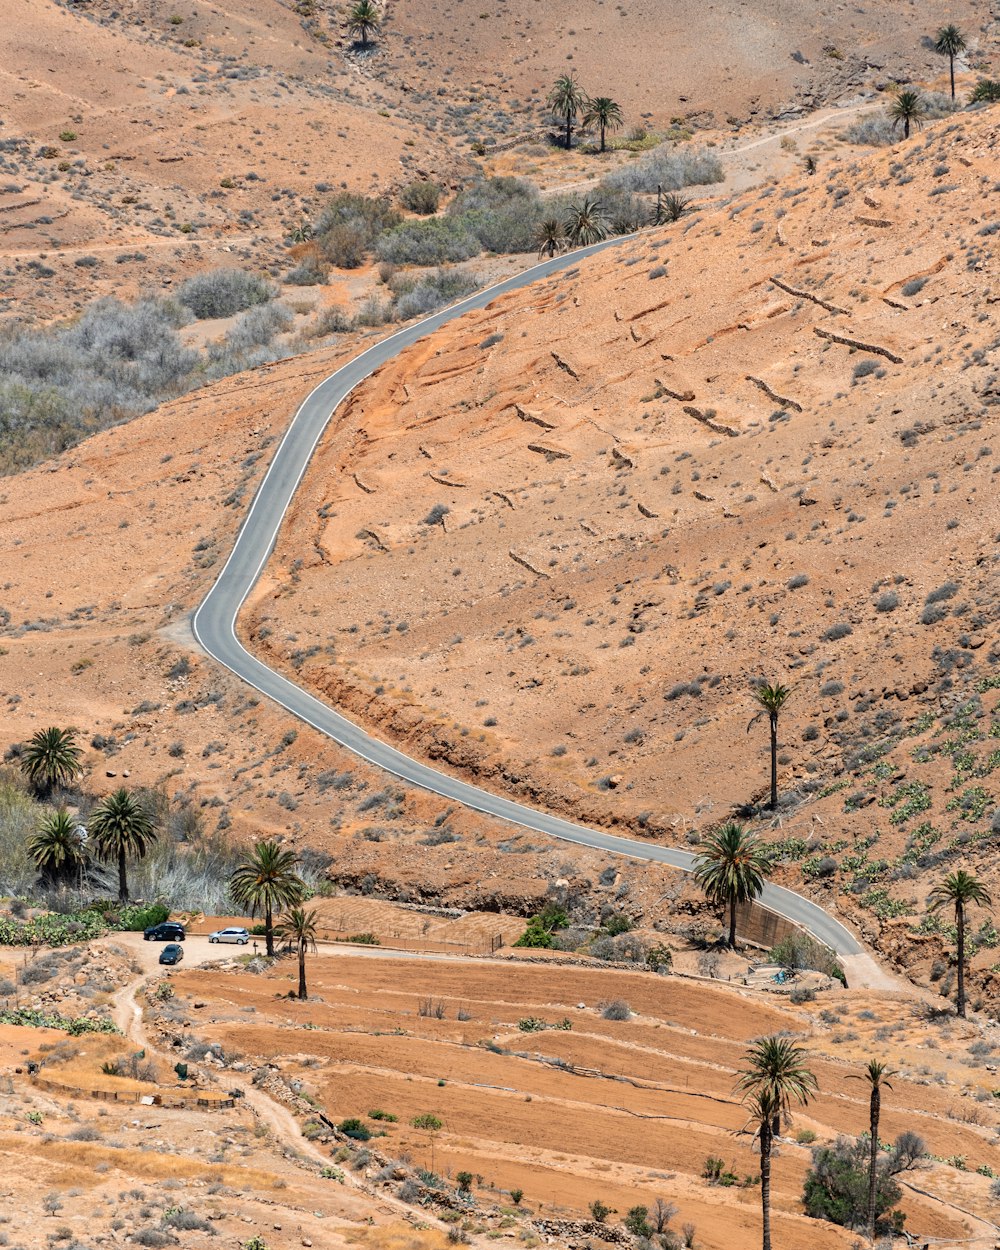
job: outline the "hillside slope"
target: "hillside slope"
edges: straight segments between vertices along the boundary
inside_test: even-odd
[[[413,750],[575,816],[677,839],[765,796],[767,727],[748,733],[754,678],[787,681],[795,690],[780,727],[785,857],[833,889],[866,927],[922,911],[930,871],[960,860],[994,876],[985,853],[995,835],[998,631],[996,406],[992,162],[997,120],[989,114],[940,125],[894,150],[851,164],[830,161],[816,180],[768,188],[623,245],[416,345],[357,391],[320,449],[246,626],[259,651]]]

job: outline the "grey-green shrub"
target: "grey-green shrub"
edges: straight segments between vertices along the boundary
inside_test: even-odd
[[[315,239],[324,257],[331,263],[342,268],[355,268],[361,265],[374,247],[379,236],[399,224],[402,219],[400,214],[387,198],[369,197],[345,191],[334,196],[326,205],[316,224]]]
[[[645,157],[611,172],[605,179],[603,185],[615,190],[654,193],[660,188],[664,191],[676,191],[688,185],[705,185],[722,181],[725,173],[717,156],[702,149],[675,150],[668,143],[650,151]]]
[[[403,265],[408,264],[432,266],[463,261],[479,254],[482,249],[481,242],[462,217],[443,217],[417,221],[408,221],[381,235],[376,243],[376,253],[380,260]]]
[[[395,314],[398,319],[403,320],[418,316],[424,316],[477,290],[481,284],[479,277],[466,270],[439,270],[416,281],[404,279],[392,284],[396,293]]]
[[[178,292],[178,300],[200,320],[228,317],[259,304],[268,303],[277,293],[276,287],[264,277],[236,268],[222,268],[194,276],[182,284]]]

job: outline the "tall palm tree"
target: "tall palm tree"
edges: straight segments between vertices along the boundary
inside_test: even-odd
[[[21,757],[20,768],[41,798],[46,798],[56,786],[67,786],[83,771],[80,757],[82,753],[76,743],[76,732],[70,728],[49,727],[37,731],[30,739]]]
[[[552,115],[565,125],[565,145],[568,151],[571,146],[573,125],[577,116],[588,106],[588,98],[572,74],[561,75],[554,84],[547,98],[547,103]]]
[[[381,18],[378,6],[373,0],[356,0],[348,12],[347,23],[348,32],[359,40],[362,48],[366,50],[370,45],[372,36],[378,34],[381,28]]]
[[[565,249],[567,241],[563,224],[558,218],[551,217],[545,219],[540,222],[536,232],[536,239],[539,245],[538,255],[539,259],[546,257],[550,259]]]
[[[564,221],[564,229],[569,244],[574,247],[588,246],[606,239],[609,231],[608,219],[600,202],[585,196],[584,199],[570,208]]]
[[[81,835],[79,824],[70,815],[64,806],[43,821],[27,845],[27,851],[39,869],[45,881],[54,884],[79,880],[87,861],[86,841]]]
[[[153,817],[146,806],[138,796],[124,788],[120,788],[102,800],[90,817],[89,832],[94,839],[95,851],[99,858],[106,861],[117,861],[119,881],[119,899],[123,904],[129,901],[127,874],[128,859],[142,860],[156,841],[157,834]]]
[[[779,683],[771,684],[762,682],[754,687],[754,697],[760,709],[751,720],[747,729],[748,733],[759,718],[765,714],[769,717],[771,760],[771,786],[769,807],[773,811],[777,806],[777,731],[779,714],[792,693],[791,689]]]
[[[267,956],[274,956],[274,934],[273,917],[274,911],[293,907],[302,901],[305,890],[304,883],[294,870],[299,860],[294,851],[282,849],[276,841],[259,841],[245,860],[235,871],[230,883],[230,892],[235,902],[249,911],[252,917],[263,911],[264,918]]]
[[[303,908],[294,907],[275,925],[275,935],[281,940],[288,940],[296,945],[298,957],[299,976],[298,999],[304,1001],[307,997],[305,958],[307,949],[316,954],[317,913],[314,909],[307,912]]]
[[[868,1186],[868,1203],[867,1218],[869,1237],[874,1240],[876,1211],[877,1168],[879,1143],[879,1124],[881,1108],[881,1092],[883,1088],[892,1089],[890,1078],[898,1073],[882,1061],[870,1059],[862,1075],[849,1074],[849,1078],[867,1081],[870,1086],[870,1152]]]
[[[702,850],[695,861],[694,878],[714,904],[729,907],[729,933],[728,944],[733,948],[736,944],[736,909],[738,904],[750,902],[759,897],[763,889],[764,879],[771,869],[771,862],[767,851],[756,836],[739,823],[730,821],[723,824],[705,839]]]
[[[958,976],[957,1015],[964,1018],[966,1014],[964,977],[965,973],[965,908],[972,903],[990,907],[992,901],[991,896],[976,876],[959,869],[947,877],[931,890],[929,897],[929,910],[935,911],[945,906],[954,906],[957,934],[957,956]]]
[[[806,1064],[806,1052],[789,1038],[771,1036],[754,1042],[744,1056],[747,1066],[739,1072],[734,1092],[741,1094],[757,1127],[760,1146],[762,1225],[762,1250],[771,1250],[770,1197],[771,1152],[774,1137],[780,1130],[781,1118],[790,1114],[792,1102],[805,1106],[818,1087],[816,1077]]]
[[[927,110],[925,101],[918,90],[906,90],[898,93],[889,108],[889,115],[897,128],[902,124],[904,139],[908,139],[910,135],[911,124],[919,129]]]
[[[949,57],[951,98],[955,100],[955,76],[954,65],[956,56],[967,48],[966,41],[960,29],[955,24],[948,24],[938,30],[935,39],[934,47],[937,52]]]
[[[582,123],[585,128],[595,124],[599,127],[600,137],[600,152],[604,153],[606,149],[606,130],[619,130],[624,124],[622,111],[618,103],[609,97],[594,97],[587,101]]]

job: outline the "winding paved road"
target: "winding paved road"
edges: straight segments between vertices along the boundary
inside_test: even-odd
[[[484,308],[498,297],[578,264],[582,259],[624,240],[615,239],[548,260],[445,309],[378,342],[329,376],[304,400],[287,431],[258,490],[225,567],[193,617],[192,628],[196,640],[210,656],[268,698],[347,749],[398,778],[483,813],[571,843],[689,871],[695,856],[683,850],[630,839],[582,826],[484,790],[408,756],[376,738],[248,653],[236,635],[236,620],[242,606],[259,577],[272,550],[287,509],[334,410],[372,372],[412,344],[468,311]],[[808,930],[841,956],[863,956],[863,948],[849,930],[816,904],[782,887],[767,883],[761,901],[767,907]]]

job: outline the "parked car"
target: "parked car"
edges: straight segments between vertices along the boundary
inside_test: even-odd
[[[180,923],[167,921],[144,929],[144,940],[151,941],[183,942],[185,938],[185,929]]]
[[[169,943],[162,950],[159,957],[159,963],[162,965],[174,965],[179,963],[183,958],[184,951],[182,946],[177,943]]]
[[[229,943],[246,944],[249,940],[250,935],[248,930],[244,927],[239,927],[233,926],[216,931],[210,934],[209,939],[210,943]]]

